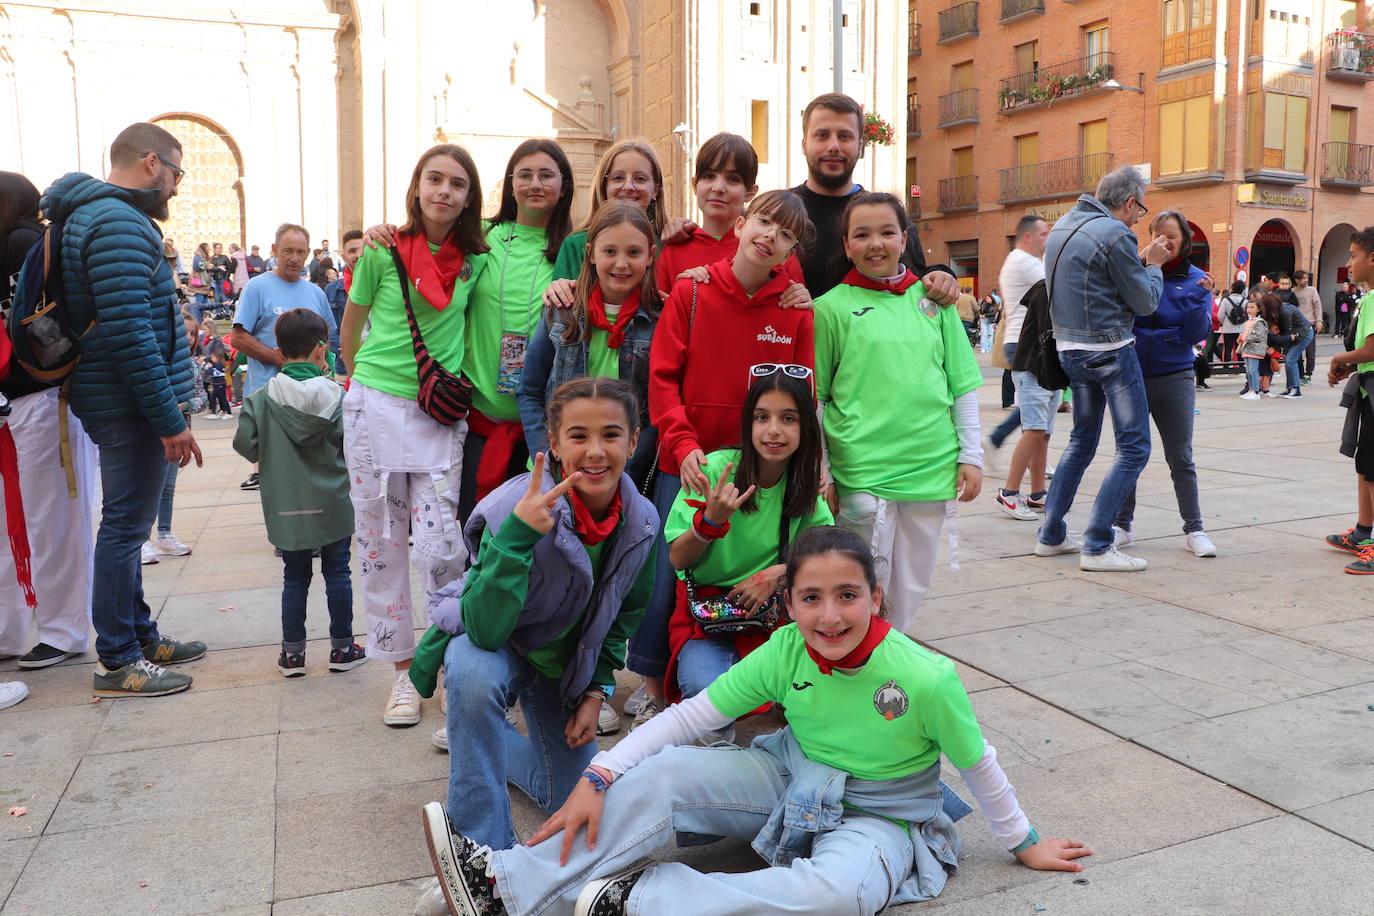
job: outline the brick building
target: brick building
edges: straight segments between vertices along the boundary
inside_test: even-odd
[[[1195,261],[1221,279],[1253,278],[1257,271],[1306,269],[1315,273],[1318,290],[1329,290],[1344,274],[1349,234],[1374,222],[1374,118],[1358,116],[1374,76],[1374,10],[1368,0],[1145,0],[1128,4],[1102,0],[913,0],[909,3],[907,175],[929,260],[949,262],[978,291],[993,288],[1018,218],[1029,212],[1057,219],[1108,170],[1124,164],[1137,165],[1150,180],[1149,209],[1179,209],[1190,219],[1196,240]]]

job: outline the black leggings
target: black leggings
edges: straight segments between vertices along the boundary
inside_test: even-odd
[[[226,393],[226,384],[224,379],[205,382],[204,386],[207,394],[209,411],[227,414],[232,413]]]

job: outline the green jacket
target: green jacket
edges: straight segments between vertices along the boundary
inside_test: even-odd
[[[278,373],[268,384],[244,401],[233,443],[234,450],[251,462],[260,462],[260,496],[270,543],[283,550],[301,550],[324,546],[348,537],[354,532],[354,516],[349,494],[349,479],[343,456],[342,391],[336,383],[322,376],[300,381]]]

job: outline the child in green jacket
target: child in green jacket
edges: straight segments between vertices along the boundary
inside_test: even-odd
[[[284,564],[282,599],[283,642],[277,666],[285,677],[305,675],[306,605],[312,574],[312,552],[319,549],[330,618],[330,671],[346,671],[367,661],[364,650],[354,643],[350,547],[354,524],[348,476],[343,457],[342,390],[325,375],[328,329],[322,317],[307,309],[295,309],[280,315],[275,327],[278,354],[285,361],[278,375],[244,402],[232,446],[245,459],[261,464],[261,500],[270,543],[280,549]]]

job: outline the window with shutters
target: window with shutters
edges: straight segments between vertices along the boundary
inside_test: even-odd
[[[1214,0],[1163,0],[1162,30],[1163,42],[1162,65],[1166,68],[1212,58],[1215,40]]]

